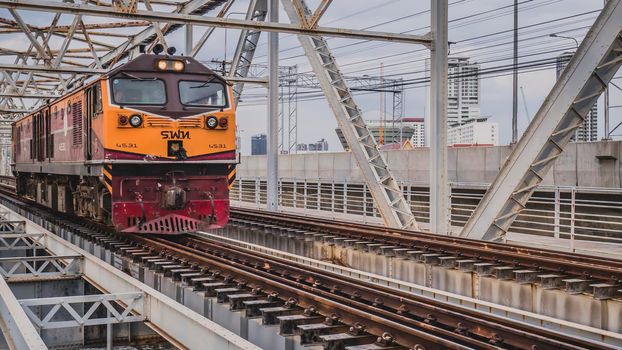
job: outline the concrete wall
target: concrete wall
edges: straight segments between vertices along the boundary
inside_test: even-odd
[[[622,141],[601,142],[569,144],[545,179],[544,185],[578,186],[587,187],[622,187],[622,172],[620,160],[622,156]],[[279,155],[279,176],[283,178],[315,179],[320,178],[332,178],[341,180],[364,181],[354,158],[350,153],[343,152],[329,153],[325,152],[295,155]],[[448,157],[449,169],[450,182],[481,183],[491,183],[511,150],[511,146],[498,146],[494,147],[450,148]],[[428,185],[428,148],[412,150],[397,150],[384,152],[390,168],[398,180]],[[266,177],[266,156],[244,156],[238,168],[238,175],[240,177]]]

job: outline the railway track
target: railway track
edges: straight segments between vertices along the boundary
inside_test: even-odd
[[[232,208],[231,213],[230,225],[246,228],[250,227],[301,232],[340,244],[368,250],[373,249],[386,255],[402,257],[454,269],[471,270],[483,275],[492,275],[504,280],[513,279],[520,283],[539,283],[554,288],[565,288],[569,291],[592,294],[599,300],[620,295],[619,289],[622,282],[622,261],[578,254],[499,243],[487,242],[388,228],[379,226],[318,218],[312,218],[291,214],[266,212],[254,209]]]
[[[218,302],[227,303],[232,311],[245,311],[247,317],[261,317],[264,324],[278,324],[282,335],[299,335],[303,344],[323,344],[325,349],[371,350],[378,349],[585,349],[609,348],[606,345],[548,330],[451,304],[433,300],[369,282],[354,279],[206,238],[198,234],[165,238],[160,237],[119,235],[104,227],[72,217],[62,217],[46,208],[24,202],[14,197],[7,187],[0,201],[19,212],[37,216],[49,230],[69,230],[80,236],[104,246],[116,253],[150,268],[216,298]]]

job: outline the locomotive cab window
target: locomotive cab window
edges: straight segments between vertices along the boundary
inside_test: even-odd
[[[123,105],[162,105],[166,103],[166,93],[164,81],[157,79],[142,79],[120,78],[115,78],[112,80],[113,100],[116,104]]]
[[[225,107],[227,103],[225,88],[223,84],[217,82],[201,81],[179,81],[179,88],[181,103],[185,105],[196,106],[202,106]]]

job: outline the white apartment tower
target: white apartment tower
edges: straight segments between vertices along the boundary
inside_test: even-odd
[[[591,142],[598,141],[597,131],[598,123],[598,116],[597,103],[594,103],[586,118],[580,127],[575,131],[575,135],[571,139],[572,142]],[[564,69],[572,57],[575,52],[564,52],[556,58],[556,78],[559,79]]]
[[[479,65],[470,63],[468,57],[450,57],[448,60],[448,73],[449,77],[448,82],[448,125],[462,124],[471,119],[480,118],[480,104]]]
[[[487,117],[477,118],[471,119],[462,124],[457,123],[451,126],[448,130],[448,146],[496,146],[499,142],[499,137],[498,124],[494,122],[489,122]]]

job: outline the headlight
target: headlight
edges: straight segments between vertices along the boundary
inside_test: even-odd
[[[128,120],[127,116],[124,115],[120,115],[118,119],[119,125],[125,125],[127,124]]]
[[[180,72],[184,70],[185,66],[184,62],[180,60],[167,60],[164,59],[156,61],[156,67],[158,70],[167,71],[171,71]]]
[[[173,66],[173,70],[178,71],[182,71],[184,68],[184,63],[180,61],[174,61]]]
[[[211,129],[213,129],[217,127],[218,123],[217,117],[211,116],[207,118],[206,122],[206,126]]]
[[[228,119],[225,117],[221,117],[219,120],[219,124],[222,128],[226,128],[228,124]]]
[[[142,124],[142,120],[143,121],[141,116],[137,114],[135,114],[131,116],[129,120],[130,125],[134,127],[138,127]]]

